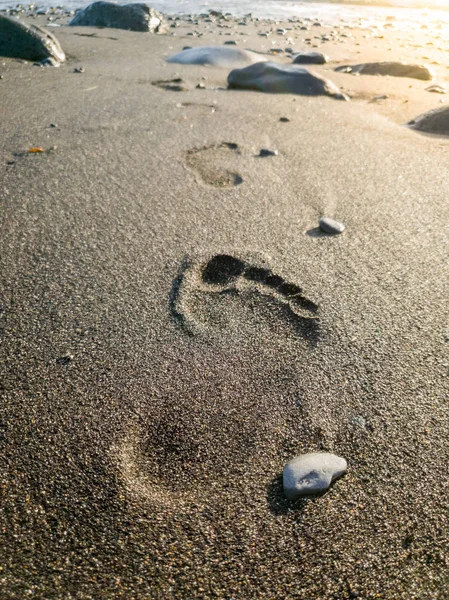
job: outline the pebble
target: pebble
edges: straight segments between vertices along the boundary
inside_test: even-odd
[[[294,57],[293,64],[316,64],[323,65],[329,61],[329,57],[321,53],[317,52],[299,52]]]
[[[341,234],[345,228],[344,224],[333,219],[327,217],[323,217],[319,219],[319,226],[322,231],[329,234]]]
[[[264,148],[262,149],[261,149],[259,153],[259,157],[263,157],[276,156],[278,155],[278,151],[276,150],[272,150]]]
[[[345,459],[329,453],[311,453],[298,456],[290,461],[285,467],[283,473],[283,487],[285,496],[290,500],[294,500],[301,496],[323,492],[328,489],[332,482],[343,475],[347,469],[347,463]]]
[[[433,85],[426,88],[426,91],[436,93],[445,94],[447,93],[447,89],[443,86],[437,85]]]

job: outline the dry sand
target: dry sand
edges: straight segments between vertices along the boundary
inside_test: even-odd
[[[403,126],[410,119],[440,103],[442,96],[426,92],[427,82],[332,73],[334,66],[380,59],[437,60],[438,83],[447,83],[448,37],[423,50],[429,40],[385,30],[383,39],[366,38],[366,30],[343,30],[355,37],[319,46],[334,61],[316,69],[353,95],[352,102],[224,90],[228,70],[168,64],[163,59],[189,45],[221,43],[226,39],[214,23],[175,28],[176,36],[156,36],[122,31],[61,28],[55,31],[70,60],[58,69],[39,68],[10,59],[1,60],[1,272],[2,391],[1,430],[1,599],[186,599],[444,599],[449,597],[448,465],[449,461],[448,367],[449,139],[422,135]],[[219,253],[234,256],[256,267],[264,264],[318,306],[319,321],[305,309],[293,311],[289,303],[262,285],[240,284],[221,294],[200,277],[204,264]],[[284,500],[279,477],[286,462],[301,452],[330,451],[348,459],[348,473],[323,496],[290,503]],[[284,36],[261,37],[254,25],[232,29],[241,46],[260,51],[286,43]],[[315,229],[322,214],[345,222],[346,231],[339,237],[320,236]],[[330,32],[327,28],[291,32],[297,50],[311,48],[303,39]],[[172,91],[151,83],[180,77],[185,91]],[[278,157],[256,158],[263,147],[279,150]],[[27,154],[31,146],[41,146],[46,153]],[[199,38],[186,35],[194,29],[207,32]],[[372,97],[385,94],[390,98],[372,103]]]

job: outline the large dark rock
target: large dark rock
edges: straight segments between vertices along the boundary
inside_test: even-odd
[[[434,134],[449,135],[449,107],[443,107],[426,112],[408,123],[410,127],[419,131]]]
[[[326,95],[339,99],[348,99],[333,82],[322,77],[318,74],[295,65],[287,65],[269,62],[262,62],[240,69],[235,69],[228,75],[228,82],[229,88],[238,89],[255,90],[270,93],[286,93],[311,96]]]
[[[316,64],[321,65],[327,63],[330,59],[325,55],[318,52],[300,52],[294,55],[293,64]]]
[[[69,23],[70,26],[82,26],[103,27],[121,29],[143,32],[160,32],[162,24],[162,15],[145,4],[138,3],[123,5],[119,5],[109,2],[99,1],[91,4],[84,9],[79,11]]]
[[[17,19],[5,16],[0,14],[0,56],[19,58],[32,61],[40,61],[51,58],[59,62],[65,61],[65,54],[56,38],[50,33],[39,27],[33,25],[29,26]]]
[[[267,60],[264,56],[248,50],[223,46],[202,46],[204,47],[188,48],[166,59],[170,63],[205,65],[230,68],[243,66],[265,61]]]
[[[432,80],[435,75],[433,71],[424,65],[410,64],[399,62],[373,62],[354,65],[349,65],[337,67],[334,71],[365,75],[376,75],[398,77],[406,77],[423,80]]]

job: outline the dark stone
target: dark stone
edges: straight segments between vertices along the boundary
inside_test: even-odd
[[[297,54],[296,53],[292,64],[316,64],[321,65],[327,63],[329,60],[329,58],[321,53],[317,52],[301,52]]]
[[[424,65],[410,64],[398,62],[373,62],[354,65],[348,65],[337,67],[334,71],[366,75],[377,75],[399,77],[407,77],[422,80],[432,80],[435,76],[433,71]]]
[[[272,150],[264,148],[262,149],[261,149],[258,156],[261,157],[277,156],[278,155],[278,151],[276,150]]]
[[[413,129],[427,133],[443,135],[449,135],[449,106],[446,106],[429,111],[417,117],[408,123]]]
[[[311,96],[326,95],[339,99],[347,100],[348,99],[333,82],[322,77],[318,74],[295,65],[285,65],[271,62],[255,63],[245,68],[232,70],[228,77],[229,88],[234,89],[256,90],[268,93],[286,93]]]
[[[119,5],[109,2],[99,1],[91,4],[84,9],[79,11],[69,23],[70,26],[81,26],[104,27],[136,31],[145,32],[152,32],[159,33],[162,25],[162,16],[152,8],[144,4],[139,3],[123,5]]]
[[[46,59],[51,58],[59,62],[64,62],[66,57],[58,41],[52,34],[37,26],[33,25],[29,26],[15,18],[0,15],[0,55],[10,57],[34,61],[42,61]]]

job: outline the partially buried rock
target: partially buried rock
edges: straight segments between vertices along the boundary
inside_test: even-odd
[[[345,228],[344,224],[333,219],[327,217],[323,217],[319,219],[319,226],[322,231],[328,234],[341,234]]]
[[[300,52],[294,55],[293,64],[316,64],[321,65],[326,63],[329,61],[329,57],[318,52]]]
[[[283,487],[285,496],[290,500],[294,500],[303,495],[316,494],[326,491],[334,480],[342,476],[347,471],[347,463],[345,459],[329,453],[312,453],[301,455],[291,460],[285,467],[283,473]]]
[[[121,5],[103,1],[99,1],[91,4],[78,12],[70,22],[69,26],[82,26],[103,27],[120,29],[143,32],[159,33],[162,32],[162,15],[150,7],[145,4],[140,3]]]
[[[192,48],[184,50],[166,59],[167,62],[172,63],[203,65],[212,65],[210,66],[229,68],[250,65],[268,60],[262,55],[248,50],[225,46],[204,46],[202,47]]]
[[[343,100],[348,100],[348,97],[341,93],[339,89],[334,83],[307,69],[294,65],[288,65],[269,62],[265,62],[252,65],[248,67],[231,71],[228,77],[228,84],[230,89],[240,89],[253,90],[270,93],[286,93],[311,96],[326,95]]]
[[[0,55],[34,61],[43,61],[47,59],[52,59],[59,63],[65,61],[65,54],[56,38],[50,33],[39,27],[33,25],[29,26],[17,19],[8,17],[0,14]]]
[[[427,133],[445,135],[449,135],[449,107],[443,107],[429,111],[419,116],[408,123],[413,129]]]
[[[400,62],[374,62],[372,63],[365,63],[353,65],[349,65],[337,67],[334,71],[364,75],[375,75],[399,77],[407,77],[422,80],[432,80],[435,75],[433,71],[424,65],[411,64]]]

